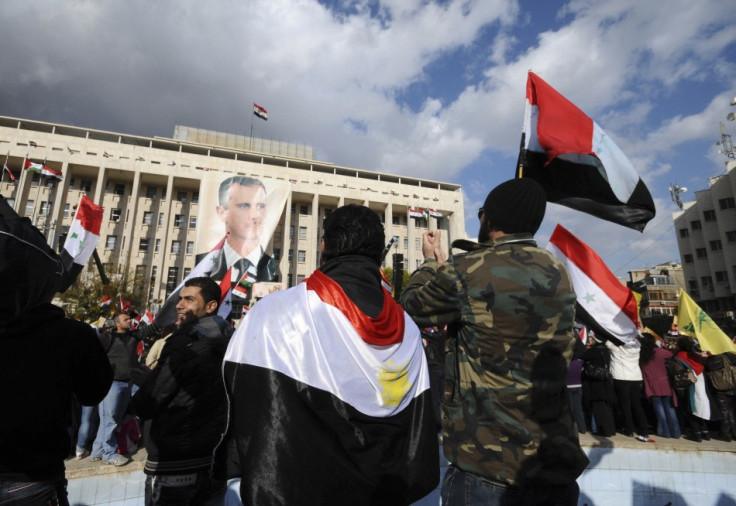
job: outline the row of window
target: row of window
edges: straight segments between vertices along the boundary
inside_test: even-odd
[[[705,290],[710,291],[714,290],[713,282],[713,278],[710,276],[702,276],[700,279],[700,286]],[[717,284],[728,284],[728,276],[727,271],[714,271],[715,279]],[[699,288],[697,280],[692,279],[688,281],[688,284],[690,291],[698,291]],[[734,271],[734,276],[736,276],[736,266],[732,266],[732,270]]]

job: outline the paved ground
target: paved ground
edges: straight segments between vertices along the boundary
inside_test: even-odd
[[[625,448],[663,450],[712,452],[727,452],[736,453],[736,442],[726,442],[715,439],[698,443],[683,437],[676,439],[668,439],[651,436],[653,443],[644,443],[633,438],[618,434],[609,438],[600,437],[590,434],[581,434],[580,439],[582,447]],[[88,457],[78,461],[73,457],[66,461],[66,473],[67,479],[72,479],[119,472],[126,473],[142,470],[146,457],[145,449],[141,449],[132,456],[133,460],[127,465],[120,467],[116,467],[100,462],[91,462]]]

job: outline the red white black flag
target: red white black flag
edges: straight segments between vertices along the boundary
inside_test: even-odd
[[[627,227],[642,231],[647,223],[655,216],[655,207],[650,193],[636,170],[626,156],[606,132],[581,110],[534,73],[529,71],[526,94],[526,109],[524,125],[524,142],[521,150],[518,177],[529,177],[538,181],[546,189],[548,201],[566,206]]]

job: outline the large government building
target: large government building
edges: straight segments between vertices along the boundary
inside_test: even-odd
[[[173,138],[152,138],[0,116],[0,154],[16,181],[4,170],[0,192],[20,215],[29,217],[54,248],[60,248],[82,194],[105,208],[97,251],[109,272],[132,272],[150,307],[155,309],[194,267],[196,255],[208,251],[213,245],[202,242],[207,216],[212,216],[217,202],[203,197],[228,176],[246,176],[286,187],[284,204],[268,244],[261,245],[277,260],[277,281],[290,287],[308,276],[318,265],[321,222],[327,213],[350,202],[367,206],[376,212],[384,224],[387,239],[397,237],[385,261],[389,267],[394,253],[403,254],[404,268],[412,272],[421,261],[421,234],[428,229],[443,229],[444,247],[452,240],[465,237],[463,195],[459,185],[340,166],[314,160],[310,147],[255,139],[176,125]],[[61,180],[23,169],[27,160],[61,173]]]

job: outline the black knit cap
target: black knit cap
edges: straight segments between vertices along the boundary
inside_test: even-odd
[[[483,211],[486,218],[496,228],[508,234],[517,233],[536,233],[544,217],[546,208],[546,194],[544,190],[535,180],[527,178],[509,180],[499,185],[489,193],[483,206]]]

